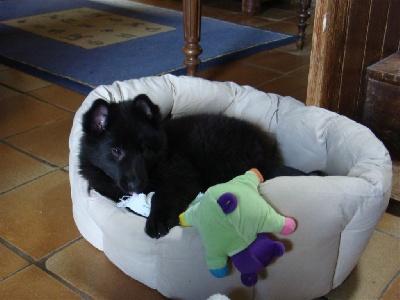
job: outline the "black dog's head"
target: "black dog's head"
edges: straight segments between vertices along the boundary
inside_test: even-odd
[[[95,101],[89,111],[83,115],[83,135],[81,147],[81,161],[88,162],[97,170],[101,170],[106,175],[125,193],[141,192],[145,189],[148,182],[148,170],[154,167],[164,152],[166,142],[164,134],[160,127],[161,119],[159,108],[147,96],[142,94],[131,100],[118,103],[109,103],[101,99]]]

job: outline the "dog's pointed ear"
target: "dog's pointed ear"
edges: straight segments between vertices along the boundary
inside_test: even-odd
[[[92,107],[84,114],[83,119],[83,131],[88,134],[98,134],[106,130],[107,126],[107,119],[108,117],[110,104],[106,101],[102,99],[97,99],[92,105]]]
[[[160,110],[158,106],[152,102],[148,96],[144,94],[139,94],[134,100],[134,108],[136,112],[138,112],[143,115],[150,121],[154,124],[156,124],[160,122],[161,121],[161,117]]]

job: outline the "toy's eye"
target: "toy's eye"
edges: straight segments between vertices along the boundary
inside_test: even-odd
[[[120,159],[123,157],[124,152],[119,148],[112,148],[111,151],[111,153],[115,158]]]

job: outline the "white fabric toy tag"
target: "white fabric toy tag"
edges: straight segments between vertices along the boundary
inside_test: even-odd
[[[144,193],[138,194],[134,193],[134,194],[127,196],[123,196],[117,204],[118,207],[125,207],[130,209],[136,213],[142,216],[147,217],[149,216],[151,207],[151,199],[154,194],[154,192],[152,192],[147,195],[143,194]]]

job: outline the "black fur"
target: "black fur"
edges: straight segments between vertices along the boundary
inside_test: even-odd
[[[91,108],[83,117],[83,136],[81,140],[80,165],[80,174],[88,180],[90,187],[117,202],[120,197],[135,192],[155,192],[152,201],[151,211],[146,224],[146,231],[149,236],[158,238],[168,233],[171,228],[178,224],[178,216],[199,193],[205,191],[209,186],[227,181],[253,167],[258,168],[266,179],[288,172],[292,175],[302,175],[300,171],[276,166],[276,154],[274,150],[274,144],[260,128],[247,122],[221,115],[196,115],[173,119],[162,122],[159,108],[145,95],[140,95],[133,100],[116,103],[109,103],[100,99],[96,100]]]

